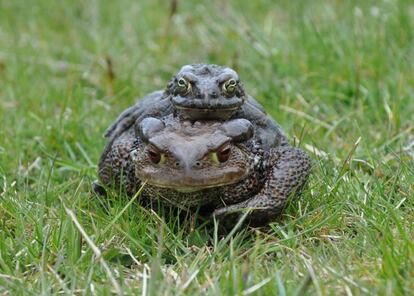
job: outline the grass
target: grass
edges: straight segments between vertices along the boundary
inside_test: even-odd
[[[0,4],[0,295],[44,294],[106,295],[122,291],[127,294],[180,295],[362,295],[366,294],[401,295],[414,293],[414,160],[414,4],[410,1],[270,1],[67,1],[38,0],[32,2],[4,0]],[[270,230],[245,229],[223,238],[201,227],[192,230],[189,222],[180,223],[175,219],[164,220],[123,196],[114,196],[111,200],[94,197],[90,192],[90,184],[96,177],[96,164],[104,143],[103,132],[122,110],[150,91],[161,89],[180,66],[191,62],[204,62],[229,65],[238,71],[247,89],[284,128],[291,140],[309,152],[316,164],[308,187],[299,202],[291,203],[280,220],[272,224]]]

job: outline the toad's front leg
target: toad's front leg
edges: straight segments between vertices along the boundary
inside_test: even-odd
[[[253,197],[243,202],[215,210],[213,215],[228,221],[229,215],[237,218],[241,217],[246,210],[250,211],[247,217],[247,221],[256,226],[264,225],[274,220],[278,217],[285,206],[288,198],[299,194],[307,180],[311,169],[311,163],[310,159],[306,153],[300,149],[288,146],[283,146],[271,149],[267,165],[268,169],[267,179],[262,189]]]
[[[129,129],[122,134],[117,138],[114,141],[109,147],[107,153],[102,154],[98,166],[98,172],[99,180],[102,184],[97,183],[93,185],[93,190],[98,194],[105,195],[105,187],[113,188],[115,191],[124,190],[128,195],[133,196],[140,186],[139,181],[135,176],[135,169],[133,157],[134,145],[136,139],[134,129]]]

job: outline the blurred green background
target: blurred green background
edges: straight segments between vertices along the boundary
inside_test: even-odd
[[[414,288],[413,201],[414,111],[414,2],[409,0],[357,1],[218,1],[75,1],[16,1],[0,0],[0,293],[106,293],[114,289],[104,268],[94,257],[64,208],[64,204],[73,210],[101,250],[125,293],[147,292],[165,294],[221,293],[225,295],[272,294],[411,294]],[[112,203],[91,197],[88,184],[96,178],[96,164],[105,142],[102,134],[119,113],[147,93],[165,87],[168,80],[182,65],[197,62],[212,63],[233,67],[239,74],[248,92],[260,101],[285,130],[292,142],[308,151],[315,161],[314,175],[300,202],[289,207],[284,218],[274,224],[269,232],[248,230],[218,243],[213,234],[171,221],[161,222],[121,196]],[[134,258],[138,261],[124,264],[123,257]],[[151,275],[150,280],[136,274],[144,271]]]

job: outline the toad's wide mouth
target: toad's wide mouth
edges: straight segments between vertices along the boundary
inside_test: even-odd
[[[234,184],[239,182],[245,179],[249,174],[250,170],[246,170],[242,172],[240,171],[229,172],[225,175],[218,176],[213,178],[206,178],[194,176],[180,176],[180,174],[169,177],[162,178],[159,174],[156,175],[148,174],[148,172],[142,171],[136,176],[141,180],[146,182],[146,184],[155,187],[169,189],[180,192],[184,193],[188,193],[200,191],[206,189],[225,186]]]
[[[177,109],[184,110],[195,110],[207,112],[211,112],[211,110],[234,111],[240,108],[244,102],[243,98],[236,97],[228,98],[222,97],[218,98],[196,99],[190,99],[185,97],[177,96],[173,96],[171,99],[173,104]]]
[[[221,120],[227,120],[231,118],[231,116],[239,110],[239,107],[226,108],[220,107],[221,108],[211,107],[210,109],[204,108],[199,108],[187,107],[175,106],[178,113],[182,118],[192,120],[208,120],[212,119]]]
[[[208,108],[190,107],[176,106],[176,109],[181,110],[189,111],[191,110],[195,110],[201,112],[210,112],[212,111],[211,107],[210,109]],[[239,109],[239,106],[235,106],[237,107],[229,107],[223,108],[225,107],[220,108],[220,111],[234,111]]]

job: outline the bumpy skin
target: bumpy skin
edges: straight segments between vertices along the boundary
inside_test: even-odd
[[[282,211],[288,198],[298,194],[307,180],[311,166],[309,158],[302,150],[285,145],[264,149],[259,139],[253,136],[247,120],[231,120],[222,124],[209,121],[192,123],[183,121],[176,117],[168,116],[161,121],[153,118],[148,118],[125,132],[115,139],[108,154],[103,155],[99,165],[100,180],[107,186],[113,186],[117,189],[124,185],[128,194],[132,196],[143,181],[147,181],[143,194],[144,199],[151,200],[159,197],[161,201],[173,206],[183,208],[203,207],[213,209],[213,215],[232,225],[245,210],[249,210],[248,219],[253,225],[263,225],[275,219]],[[213,157],[225,145],[232,150],[227,160],[219,162]],[[154,157],[149,152],[156,148],[163,156],[163,161],[154,164]],[[218,179],[222,180],[220,184],[216,183]]]
[[[225,120],[239,118],[247,119],[253,124],[255,131],[255,137],[260,140],[264,149],[286,145],[288,142],[280,127],[265,111],[257,101],[246,93],[237,73],[232,69],[215,65],[201,64],[185,65],[171,80],[164,91],[157,91],[149,94],[136,104],[126,109],[108,129],[105,135],[108,139],[104,154],[111,150],[113,142],[132,126],[135,122],[139,122],[148,117],[162,118],[174,113],[185,119],[196,120],[204,119]],[[183,80],[190,87],[186,88],[179,85]],[[230,87],[226,84],[234,82],[233,91],[229,91]]]

